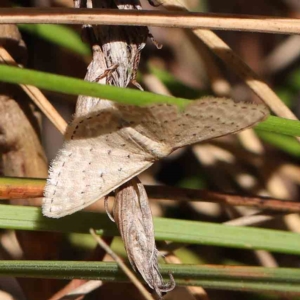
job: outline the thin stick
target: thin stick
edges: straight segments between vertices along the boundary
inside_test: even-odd
[[[172,187],[168,186],[146,186],[146,190],[149,195],[150,199],[163,199],[167,200],[188,201],[198,201],[219,203],[236,206],[247,206],[256,207],[260,209],[267,209],[285,212],[290,212],[299,211],[300,207],[300,203],[291,201],[281,200],[266,197],[254,196],[243,196],[235,194],[223,193],[213,192],[215,191],[189,189]]]
[[[198,29],[193,31],[202,41],[238,75],[277,115],[281,117],[296,120],[298,119],[285,104],[281,100],[269,86],[237,55],[226,43],[215,34],[211,31]]]
[[[145,186],[148,195],[151,200],[156,199],[163,200],[186,201],[197,201],[218,203],[235,206],[246,206],[269,210],[285,212],[300,212],[300,203],[292,201],[282,200],[267,197],[257,196],[243,196],[235,194],[226,193],[222,193],[206,190],[201,190],[182,188],[167,186]],[[45,179],[18,178],[0,177],[0,200],[11,199],[42,197],[45,184]]]
[[[28,23],[77,24],[116,25],[138,25],[168,27],[193,28],[202,28],[222,30],[261,32],[285,34],[299,34],[300,30],[300,19],[292,18],[280,18],[265,16],[261,16],[218,14],[210,14],[186,12],[179,12],[136,10],[128,10],[96,9],[91,10],[87,9],[81,9],[55,8],[0,8],[0,24],[24,23]]]
[[[25,92],[40,109],[45,115],[62,134],[64,134],[65,130],[66,130],[67,124],[66,122],[48,100],[39,89],[33,86],[20,84],[21,87]],[[0,58],[4,63],[9,64],[17,65],[17,64],[10,54],[6,51],[6,49],[0,46]]]
[[[271,215],[257,214],[255,215],[247,215],[224,222],[223,224],[234,226],[252,226],[264,223],[265,222],[272,220],[276,217],[279,217],[283,215]]]
[[[73,279],[48,299],[49,300],[60,300],[64,299],[75,300],[80,300],[85,297],[77,294],[86,294],[99,287],[104,283],[99,280],[74,279]],[[103,249],[98,246],[96,246],[92,252],[88,256],[86,259],[88,261],[102,261],[106,253]],[[105,239],[106,243],[111,243],[113,239],[112,237],[106,237]]]
[[[145,299],[150,300],[154,300],[154,299],[145,288],[133,273],[123,262],[101,238],[101,237],[97,235],[94,229],[90,229],[90,233],[102,248],[115,260],[118,265],[124,272],[145,298]]]
[[[96,280],[90,280],[76,288],[67,294],[68,295],[63,296],[60,300],[68,300],[72,299],[76,300],[79,299],[83,299],[85,296],[101,286],[103,285],[102,281]]]

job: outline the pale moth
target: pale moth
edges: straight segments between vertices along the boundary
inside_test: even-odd
[[[141,107],[126,105],[115,105],[116,108],[111,107],[75,118],[69,126],[65,135],[65,142],[51,165],[43,200],[43,214],[48,217],[59,218],[82,209],[103,197],[121,185],[148,168],[156,161],[168,155],[178,148],[240,131],[252,126],[266,118],[269,112],[265,105],[259,104],[236,102],[230,99],[207,97],[191,102],[182,112],[176,105],[158,104]]]

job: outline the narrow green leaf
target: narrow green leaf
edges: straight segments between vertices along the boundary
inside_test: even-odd
[[[283,293],[300,293],[300,269],[282,268],[242,267],[194,265],[163,264],[159,266],[163,276],[167,281],[169,272],[171,272],[175,278],[177,285],[203,286],[205,288],[262,292]],[[77,278],[95,280],[111,281],[128,282],[128,278],[122,272],[116,264],[112,262],[90,262],[68,261],[0,261],[0,276],[6,276],[38,278],[72,279]]]
[[[300,146],[299,142],[295,139],[289,136],[284,135],[280,135],[275,133],[263,131],[257,131],[258,136],[264,141],[291,155],[296,157],[300,157]]]
[[[82,42],[81,38],[75,31],[68,27],[64,25],[44,24],[19,24],[18,26],[20,29],[47,41],[56,45],[67,49],[71,51],[80,55],[87,55],[92,54],[88,45]]]
[[[292,120],[271,116],[264,122],[260,123],[254,127],[256,128],[254,129],[277,133],[285,135],[296,136],[300,136],[300,122],[296,120]]]
[[[183,243],[210,245],[247,249],[261,249],[270,251],[300,255],[300,235],[296,233],[267,229],[229,226],[210,223],[171,219],[159,218],[154,218],[155,232],[155,236],[157,240],[165,240]],[[69,232],[88,233],[89,228],[95,228],[99,234],[107,236],[115,236],[119,234],[115,224],[104,214],[83,212],[79,212],[69,216],[59,219],[51,219],[42,216],[40,208],[8,205],[0,205],[0,228],[27,230]]]
[[[0,81],[20,84],[21,83],[36,86],[40,88],[74,95],[84,95],[106,99],[109,99],[120,103],[136,105],[146,105],[156,103],[166,103],[175,104],[179,106],[183,106],[187,104],[189,100],[154,94],[126,88],[121,88],[108,85],[102,85],[74,78],[37,71],[5,65],[0,65]]]
[[[157,103],[166,103],[178,105],[179,107],[183,107],[190,101],[182,98],[177,98],[129,89],[116,87],[108,85],[103,85],[69,77],[25,69],[4,65],[0,65],[0,81],[8,82],[12,83],[33,85],[42,88],[53,91],[76,95],[84,95],[106,99],[109,99],[120,103],[136,105],[145,105]],[[300,136],[300,122],[271,116],[268,119],[257,126],[258,129],[289,135]]]

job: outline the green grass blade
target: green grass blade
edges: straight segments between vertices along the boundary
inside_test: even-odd
[[[254,129],[266,131],[283,134],[284,135],[296,136],[300,136],[300,122],[296,120],[292,120],[271,116],[264,122],[260,123],[254,127],[256,128]]]
[[[300,146],[299,142],[295,139],[289,136],[285,135],[280,135],[275,133],[263,131],[257,131],[258,136],[264,141],[281,150],[291,155],[296,157],[300,157]]]
[[[168,273],[172,272],[175,278],[177,285],[187,285],[202,286],[206,288],[249,291],[266,292],[300,293],[300,270],[288,268],[275,268],[224,266],[180,265],[164,264],[159,266],[164,279],[168,279]],[[35,278],[45,278],[68,279],[80,278],[84,279],[110,281],[129,281],[114,262],[89,262],[67,261],[0,261],[0,276],[28,277]]]
[[[136,105],[146,105],[156,103],[166,103],[175,104],[179,106],[183,106],[187,104],[189,100],[154,94],[152,93],[135,90],[107,85],[101,85],[97,83],[93,83],[79,79],[58,75],[37,71],[4,65],[0,65],[0,81],[20,84],[21,83],[30,85],[34,85],[40,88],[63,93],[75,95],[84,95],[106,99],[109,99],[120,103]]]
[[[33,85],[45,89],[53,91],[76,95],[84,95],[106,99],[109,99],[120,103],[136,105],[145,105],[157,103],[165,103],[174,104],[182,107],[187,104],[190,100],[161,95],[124,88],[120,88],[107,85],[103,85],[69,77],[25,69],[4,65],[0,65],[0,81],[8,82],[12,83]],[[287,135],[300,136],[300,122],[271,116],[264,122],[258,125],[257,128],[261,130],[265,130]]]
[[[19,24],[18,26],[20,29],[56,45],[67,49],[71,51],[80,55],[87,55],[92,54],[88,45],[82,42],[81,38],[75,31],[68,27],[63,25],[45,24]]]
[[[157,240],[165,240],[183,243],[210,245],[247,249],[260,249],[277,252],[300,255],[300,234],[276,230],[256,228],[237,227],[215,224],[211,223],[161,218],[154,218],[155,232],[155,236]],[[95,228],[99,234],[107,236],[115,236],[119,234],[115,224],[111,222],[105,214],[81,212],[59,219],[52,219],[41,216],[41,208],[8,205],[0,205],[0,228],[28,230],[47,231],[69,232],[88,233],[89,228]]]

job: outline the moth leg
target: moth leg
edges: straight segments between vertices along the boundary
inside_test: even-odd
[[[161,281],[161,284],[158,284],[157,287],[160,291],[160,292],[165,293],[170,291],[174,289],[176,285],[176,283],[173,276],[171,272],[169,272],[170,282],[166,283],[163,282],[163,279],[160,272],[158,268],[157,259],[156,260],[156,264],[154,261],[152,267],[156,270],[157,274],[159,277]],[[157,249],[156,250],[156,258],[158,257],[159,253]]]
[[[104,205],[107,215],[112,222],[116,222],[115,221],[112,215],[110,214],[108,204],[108,200],[109,196],[107,194],[104,199]]]
[[[163,292],[168,292],[174,289],[176,285],[176,283],[173,276],[171,272],[169,272],[170,282],[168,283],[163,283],[163,284],[159,286],[160,291]]]
[[[132,84],[139,89],[139,90],[144,91],[144,90],[141,85],[137,82],[136,78],[137,76],[137,72],[140,60],[141,53],[139,52],[142,50],[139,50],[134,59],[133,66],[133,71],[131,77],[130,83]]]
[[[139,90],[144,91],[144,90],[140,84],[134,79],[130,79],[132,80],[130,81],[133,85],[139,89]]]
[[[151,40],[153,44],[154,44],[157,49],[162,49],[163,45],[157,42],[151,33],[149,31],[148,36]]]
[[[156,264],[153,264],[153,268],[155,269],[157,273],[156,274],[160,279],[161,283],[159,284],[155,284],[155,287],[162,293],[166,293],[174,289],[176,285],[176,283],[173,276],[171,272],[169,272],[170,282],[166,283],[163,282],[163,279],[161,274],[158,268],[157,262]],[[156,292],[158,291],[155,288]],[[154,272],[153,273],[154,275]],[[155,283],[155,280],[154,281]]]
[[[160,257],[165,259],[165,258],[168,253],[166,251],[166,254],[165,254],[161,252],[156,249],[156,255],[159,259]]]
[[[100,75],[93,81],[96,82],[97,82],[104,78],[107,78],[107,84],[111,77],[111,74],[118,68],[119,64],[114,64],[114,65],[108,68]]]

